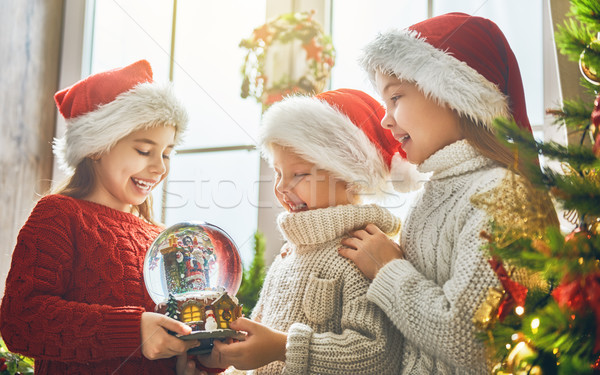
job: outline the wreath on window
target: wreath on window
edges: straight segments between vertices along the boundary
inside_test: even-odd
[[[324,34],[322,26],[312,18],[315,12],[307,12],[284,14],[255,29],[250,38],[242,40],[239,46],[248,50],[241,70],[243,77],[241,92],[241,98],[253,97],[266,108],[286,96],[294,93],[315,94],[323,91],[335,61],[335,52],[330,36]]]

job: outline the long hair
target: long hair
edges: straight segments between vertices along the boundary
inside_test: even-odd
[[[490,159],[496,161],[508,169],[520,175],[529,183],[531,183],[528,170],[532,164],[539,165],[538,159],[530,160],[526,160],[520,155],[515,154],[512,150],[501,142],[494,133],[494,132],[481,124],[477,124],[465,117],[460,117],[459,125],[465,140],[466,140],[483,155]],[[558,227],[559,223],[557,215],[554,209],[547,211],[555,213],[547,218],[549,224]],[[549,207],[553,207],[548,191],[541,191],[540,194],[546,194],[547,198],[545,204]]]
[[[67,196],[78,199],[86,198],[92,192],[96,183],[96,177],[93,165],[94,161],[88,157],[85,157],[76,167],[74,173],[61,184],[51,190],[51,194],[58,194]],[[149,223],[156,225],[161,225],[153,219],[152,197],[150,194],[143,203],[132,207],[132,213],[136,214],[141,218]]]
[[[524,160],[516,154],[499,140],[493,131],[481,124],[477,124],[467,117],[459,116],[459,125],[463,136],[473,147],[483,155],[498,162],[503,166],[528,179],[527,164],[532,162],[538,164],[536,160],[530,161]]]

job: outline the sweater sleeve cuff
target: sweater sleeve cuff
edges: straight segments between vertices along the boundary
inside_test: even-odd
[[[369,288],[367,292],[367,299],[380,307],[384,311],[389,311],[393,308],[393,304],[395,299],[395,291],[399,286],[402,279],[409,278],[418,273],[414,268],[410,262],[404,259],[398,259],[389,262],[379,270]]]
[[[301,323],[293,323],[288,332],[288,338],[286,346],[286,364],[284,374],[307,374],[309,349],[311,339],[313,332],[309,326]]]
[[[132,355],[135,357],[141,357],[141,317],[145,309],[141,307],[121,307],[119,308],[114,308],[104,313],[104,318],[103,320],[104,326],[102,339],[105,350],[110,352],[115,356],[127,356]]]

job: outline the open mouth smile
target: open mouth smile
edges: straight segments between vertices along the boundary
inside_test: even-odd
[[[156,184],[156,182],[148,181],[135,178],[132,177],[131,179],[137,187],[141,189],[146,191],[150,191]]]

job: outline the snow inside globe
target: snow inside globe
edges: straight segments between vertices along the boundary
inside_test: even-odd
[[[195,354],[209,352],[212,347],[212,339],[236,336],[234,331],[229,328],[229,323],[241,316],[241,308],[235,296],[239,288],[242,277],[242,267],[240,255],[234,242],[225,231],[214,225],[203,222],[183,222],[170,226],[158,235],[147,252],[144,263],[144,279],[147,291],[157,306],[157,312],[165,314],[172,318],[183,322],[192,328],[192,334],[179,337],[183,339],[206,339],[205,345],[194,349]]]

